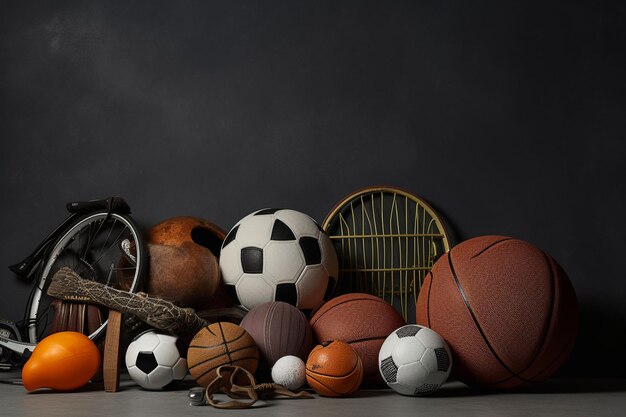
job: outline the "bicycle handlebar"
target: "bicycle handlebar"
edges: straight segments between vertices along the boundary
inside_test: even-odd
[[[131,214],[130,207],[122,197],[111,197],[106,199],[86,201],[87,202],[71,202],[66,205],[67,209],[72,215],[67,218],[64,222],[53,230],[35,249],[30,255],[20,262],[10,266],[9,269],[20,277],[28,278],[50,244],[54,242],[65,228],[75,220],[75,218],[83,213],[99,210],[106,210],[120,214]]]
[[[122,197],[111,197],[106,199],[85,201],[86,202],[71,202],[66,205],[67,210],[71,213],[87,212],[92,211],[105,209],[111,212],[115,212],[121,214],[130,214],[131,211],[129,206]]]

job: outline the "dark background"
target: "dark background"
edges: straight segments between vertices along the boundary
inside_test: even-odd
[[[427,199],[442,212],[460,240],[482,234],[505,234],[531,241],[553,255],[568,271],[579,297],[581,322],[578,344],[562,376],[626,376],[626,279],[623,271],[624,189],[626,146],[626,7],[624,2],[541,2],[291,1],[0,2],[0,214],[0,266],[22,259],[63,216],[66,201],[122,195],[130,202],[136,219],[145,227],[174,215],[202,216],[228,229],[240,218],[255,209],[271,206],[296,208],[321,221],[332,206],[349,192],[366,185],[388,184],[405,188]],[[29,289],[5,269],[0,288],[0,316],[19,320]]]

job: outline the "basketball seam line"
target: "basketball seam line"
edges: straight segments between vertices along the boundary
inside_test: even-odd
[[[207,325],[205,328],[212,334],[215,336],[217,336],[212,330],[211,328],[210,330],[210,325]]]
[[[315,381],[330,391],[339,396],[343,396],[345,395],[341,393],[336,391],[325,384],[324,383],[313,376],[307,374],[307,376]]]
[[[532,367],[545,343],[547,338],[547,334],[551,326],[551,321],[554,314],[556,290],[555,291],[556,281],[553,266],[546,254],[542,250],[541,252],[546,260],[550,271],[551,289],[551,294],[550,315],[546,321],[544,327],[541,342],[537,347],[529,364],[513,375],[503,380],[489,383],[491,385],[496,384],[500,384],[516,377],[518,377],[525,382],[532,383],[532,380],[523,378],[520,374]]]
[[[188,368],[190,369],[194,368],[209,361],[216,359],[222,356],[228,354],[225,352],[212,357],[203,360],[195,364]],[[243,350],[252,348],[256,348],[256,345],[252,344],[247,346],[233,350],[231,353],[235,353]],[[230,355],[229,358],[230,360]]]
[[[245,329],[240,335],[233,339],[228,341],[224,341],[217,344],[208,346],[198,345],[190,345],[189,348],[211,348],[219,346],[223,344],[224,343],[231,343],[236,341],[245,335]]]
[[[366,301],[379,302],[388,305],[384,300],[380,299],[381,300],[375,300],[370,298],[364,297],[360,297],[362,298],[351,298],[334,305],[327,310],[320,314],[320,316],[311,321],[311,326],[314,326],[316,322],[320,320],[322,317],[333,309],[343,304],[353,301],[368,300]],[[374,296],[372,295],[372,297],[376,297]]]
[[[229,348],[228,345],[228,343],[226,343],[226,340],[221,323],[222,322],[218,322],[218,326],[219,326],[222,337],[222,340],[224,340],[224,345],[226,352],[227,355],[229,359],[229,362],[233,363],[232,362],[232,361]]]
[[[374,336],[372,337],[351,340],[345,339],[340,339],[342,340],[349,344],[355,343],[366,342],[366,341],[379,340],[385,339],[388,337],[386,336]],[[324,345],[324,343],[328,344],[337,339],[330,339],[332,340],[327,340],[321,341],[320,339],[320,344]]]
[[[271,343],[270,336],[271,338],[271,333],[269,330],[269,326],[272,320],[274,313],[276,309],[276,304],[271,304],[268,311],[267,317],[264,324],[264,333],[263,338],[265,343],[265,347],[269,350],[267,357],[272,355],[271,348]]]
[[[431,327],[430,312],[430,299],[432,291],[432,287],[434,279],[434,273],[432,273],[432,268],[430,272],[429,270],[429,274],[431,275],[429,283],[427,301],[427,319],[428,327]],[[449,254],[445,254],[448,255],[449,257]]]
[[[349,391],[352,392],[358,388],[362,382],[363,380],[364,374],[362,362],[359,356],[358,364],[361,366],[361,374],[359,378],[357,378],[357,379]]]
[[[352,375],[356,372],[356,368],[350,372],[344,375],[339,376],[335,376],[321,373],[310,370],[308,370],[308,373],[327,378],[336,380],[348,377]]]
[[[359,366],[360,362],[361,364],[360,358],[358,358],[357,362],[353,368],[348,372],[346,374],[337,376],[321,373],[307,368],[306,371],[317,375],[322,376],[333,378],[343,378],[348,376],[354,373]]]
[[[564,353],[568,350],[572,349],[575,343],[576,337],[576,332],[568,338],[568,341],[560,351],[546,367],[542,369],[538,372],[531,378],[529,378],[530,382],[538,383],[541,381],[534,381],[534,378],[541,374],[554,365],[555,362],[561,358]]]
[[[503,239],[502,239],[491,244],[486,247],[478,253],[471,257],[471,259],[473,259],[479,256],[485,252],[489,249],[498,244],[509,240],[513,240],[512,238],[508,237]]]
[[[550,275],[550,289],[551,291],[550,314],[545,323],[542,336],[541,342],[534,353],[533,359],[526,368],[519,372],[523,372],[532,366],[532,365],[536,360],[538,355],[545,344],[547,337],[547,335],[551,327],[553,317],[555,312],[554,311],[556,305],[555,301],[556,293],[556,281],[555,277],[554,270],[552,263],[546,254],[542,250],[541,252],[548,264]]]
[[[499,356],[487,338],[479,323],[462,287],[453,266],[451,254],[453,254],[451,250],[448,257],[450,269],[458,290],[475,325],[484,341],[494,357],[506,370],[512,374],[512,376],[516,376],[523,380],[523,378],[517,375],[517,373],[510,369]]]
[[[221,364],[211,368],[204,372],[196,378],[194,379],[197,381],[206,376],[207,374],[225,364]],[[246,357],[238,359],[233,362],[230,363],[231,365],[244,360],[253,359],[257,359],[258,361],[258,357],[250,356],[252,357]]]

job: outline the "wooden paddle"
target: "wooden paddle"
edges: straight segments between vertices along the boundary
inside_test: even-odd
[[[103,371],[104,387],[106,392],[115,392],[119,391],[121,356],[120,342],[122,326],[122,312],[111,309],[109,311],[104,349],[103,366]]]

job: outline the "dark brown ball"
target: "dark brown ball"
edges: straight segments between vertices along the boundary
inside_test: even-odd
[[[286,355],[299,356],[304,362],[312,348],[312,332],[308,321],[304,315],[298,308],[283,302],[269,302],[260,305],[249,311],[241,322],[241,327],[247,331],[255,341],[267,366],[272,367],[277,360]]]
[[[145,287],[145,291],[152,296],[164,298],[178,305],[201,310],[215,307],[212,302],[213,298],[221,284],[221,278],[218,259],[220,246],[225,236],[225,232],[217,226],[206,220],[193,217],[175,217],[164,221],[152,227],[147,234],[147,239],[150,258],[150,274]]]
[[[529,243],[504,236],[483,236],[460,243],[437,261],[423,283],[416,307],[417,323],[432,328],[446,340],[454,357],[454,371],[457,377],[468,384],[497,389],[511,389],[542,381],[550,377],[567,359],[573,347],[577,331],[577,303],[574,290],[565,272],[550,256]]]

